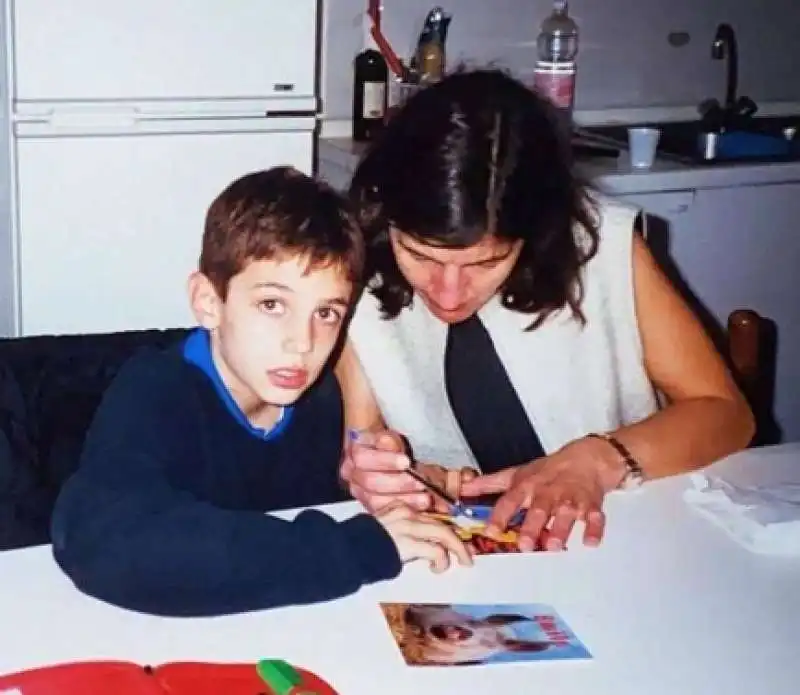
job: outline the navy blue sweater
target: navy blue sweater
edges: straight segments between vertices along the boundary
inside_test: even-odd
[[[173,616],[216,615],[328,600],[356,591],[362,585],[397,576],[402,566],[391,538],[373,517],[363,514],[341,523],[318,511],[304,511],[291,523],[268,515],[264,511],[320,504],[345,499],[337,478],[343,435],[341,395],[335,377],[329,372],[309,390],[269,435],[260,435],[242,421],[215,382],[214,374],[188,361],[180,347],[161,352],[151,351],[134,358],[120,372],[106,394],[89,431],[79,470],[68,480],[57,501],[51,524],[54,557],[79,589],[102,600],[138,611]]]

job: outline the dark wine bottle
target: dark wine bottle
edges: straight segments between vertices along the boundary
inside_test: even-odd
[[[372,46],[369,46],[355,57],[353,67],[354,73],[353,96],[352,133],[353,140],[362,142],[373,140],[383,128],[387,105],[388,91],[388,66],[382,54]]]

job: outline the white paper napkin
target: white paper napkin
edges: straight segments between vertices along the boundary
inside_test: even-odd
[[[732,538],[752,552],[775,555],[800,555],[800,443],[783,446],[749,450],[724,459],[705,470],[690,476],[693,486],[684,493],[684,498],[688,504],[727,532]]]

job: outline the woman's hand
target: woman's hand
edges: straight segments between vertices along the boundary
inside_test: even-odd
[[[444,512],[446,505],[442,500],[434,499],[422,484],[404,472],[410,465],[410,460],[406,453],[405,441],[398,433],[388,430],[375,433],[354,433],[349,438],[340,472],[341,477],[351,495],[373,513],[391,504],[400,502],[414,509],[422,511],[434,509]],[[417,471],[455,497],[460,495],[462,482],[475,477],[475,473],[471,469],[449,470],[434,464],[419,463],[416,467]]]
[[[340,475],[352,496],[371,512],[375,513],[391,504],[399,502],[417,510],[426,510],[431,508],[431,501],[423,485],[403,472],[411,463],[405,452],[404,440],[397,433],[387,430],[377,433],[370,432],[362,433],[351,432],[346,445]]]
[[[544,530],[549,529],[545,546],[547,550],[559,550],[563,549],[576,521],[585,521],[584,544],[594,546],[601,542],[605,525],[605,517],[602,510],[603,501],[607,491],[616,487],[624,474],[624,465],[610,454],[608,445],[600,440],[583,439],[573,442],[551,455],[528,464],[489,475],[478,477],[462,486],[464,497],[495,493],[503,493],[496,503],[489,524],[489,533],[498,533],[506,529],[513,515],[520,509],[527,510],[520,532],[520,550],[534,550]]]

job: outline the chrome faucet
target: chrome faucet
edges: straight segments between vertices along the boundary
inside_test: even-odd
[[[722,23],[718,25],[711,49],[711,55],[714,60],[720,60],[727,59],[726,82],[724,109],[731,112],[736,108],[738,85],[738,50],[735,32],[732,26],[726,23]]]

